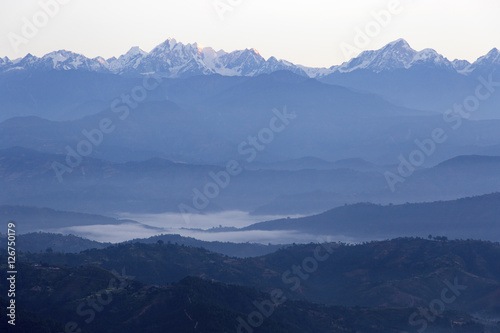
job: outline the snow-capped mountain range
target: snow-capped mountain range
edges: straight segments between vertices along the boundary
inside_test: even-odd
[[[178,42],[174,39],[170,38],[148,53],[137,47],[133,47],[125,54],[117,58],[106,59],[99,57],[91,59],[79,54],[64,50],[52,52],[40,58],[30,55],[12,61],[8,57],[0,58],[0,72],[15,70],[80,70],[134,76],[156,73],[171,78],[199,75],[219,74],[227,76],[251,76],[283,70],[288,70],[300,75],[318,78],[337,72],[346,73],[358,70],[366,70],[374,72],[392,71],[400,69],[407,69],[417,66],[424,66],[453,71],[466,75],[474,71],[500,65],[500,51],[495,48],[472,64],[465,60],[449,60],[432,49],[426,49],[419,51],[413,50],[405,40],[400,39],[390,43],[378,50],[364,51],[358,56],[338,66],[333,66],[329,68],[315,68],[296,65],[285,60],[278,60],[272,56],[266,60],[254,49],[240,50],[228,53],[222,50],[217,51],[209,47],[201,47],[196,44],[185,44]]]
[[[411,48],[405,40],[400,39],[388,44],[379,50],[373,51],[364,51],[357,57],[335,68],[338,72],[351,72],[360,69],[367,69],[376,72],[380,72],[390,70],[403,69],[407,69],[417,65],[426,65],[448,69],[454,69],[453,63],[432,49],[425,49],[418,52]]]

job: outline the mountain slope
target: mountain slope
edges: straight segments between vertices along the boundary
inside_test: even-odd
[[[379,50],[362,52],[359,56],[339,66],[332,73],[318,78],[323,82],[339,85],[358,90],[377,94],[398,105],[421,110],[433,110],[443,113],[449,109],[453,109],[455,105],[464,103],[465,99],[477,93],[476,87],[482,85],[483,92],[493,88],[484,86],[484,81],[498,82],[500,65],[498,49],[494,49],[470,65],[467,61],[455,60],[451,62],[430,48],[418,52],[414,50],[402,39],[388,44]],[[500,101],[499,95],[494,92],[486,98],[482,98],[478,110],[472,113],[471,119],[500,119],[500,114],[497,107]]]
[[[157,151],[157,156],[191,162],[214,163],[238,157],[238,147],[248,136],[257,134],[269,125],[271,120],[276,117],[273,108],[283,113],[285,108],[298,116],[296,121],[289,120],[290,125],[259,155],[270,160],[280,160],[310,155],[331,160],[364,156],[375,149],[369,145],[376,145],[378,150],[392,150],[387,144],[391,136],[397,140],[407,136],[406,127],[410,124],[425,134],[423,126],[431,126],[440,122],[437,116],[431,120],[433,113],[423,112],[395,106],[374,95],[358,93],[342,87],[325,84],[287,72],[276,72],[250,78],[234,78],[215,76],[204,76],[183,80],[168,80],[134,108],[127,108],[123,102],[113,109],[109,107],[96,114],[71,122],[50,122],[37,118],[14,118],[0,124],[0,148],[19,146],[50,152],[64,152],[66,145],[74,146],[83,138],[81,134],[83,130],[89,131],[98,126],[102,118],[111,119],[116,128],[94,151],[94,157],[117,161],[116,156],[121,156],[120,162],[128,155],[128,160],[138,160]],[[141,156],[133,156],[134,151]],[[123,108],[129,113],[122,113]]]
[[[79,119],[90,114],[94,114],[109,108],[112,100],[129,91],[135,86],[142,84],[142,80],[135,78],[129,78],[107,73],[80,71],[63,71],[51,70],[49,71],[14,71],[0,74],[0,112],[0,122],[14,117],[29,116],[36,116],[48,119],[65,121]]]
[[[7,205],[23,205],[107,215],[119,212],[152,213],[179,212],[179,204],[193,205],[194,189],[204,190],[206,184],[214,181],[210,174],[224,171],[226,166],[184,163],[158,158],[135,162],[115,163],[89,157],[82,159],[81,164],[62,175],[63,182],[59,182],[51,163],[66,163],[65,155],[45,154],[17,147],[0,151],[0,184],[4,190],[0,194],[0,203]],[[347,203],[370,202],[387,204],[424,201],[447,200],[500,191],[500,179],[498,171],[500,163],[496,158],[478,158],[463,164],[460,159],[428,169],[419,169],[403,183],[398,183],[395,193],[390,191],[382,169],[362,171],[353,168],[359,164],[348,163],[339,168],[320,170],[313,169],[287,170],[245,170],[230,179],[230,185],[219,191],[219,195],[211,200],[203,212],[226,210],[253,211],[272,202],[277,206],[266,209],[270,213],[284,213],[288,210],[300,213],[315,212]],[[306,201],[319,196],[318,200],[309,205]],[[34,229],[28,231],[36,231],[40,228],[33,225]],[[297,204],[304,196],[308,199]],[[445,225],[450,231],[451,222]]]
[[[497,222],[500,215],[500,193],[494,194],[443,202],[421,203],[382,206],[368,203],[361,203],[339,207],[321,214],[302,218],[278,220],[258,223],[247,227],[242,230],[296,230],[304,233],[317,234],[343,235],[353,237],[361,237],[367,234],[371,237],[386,238],[401,236],[416,236],[425,237],[430,234],[447,236],[454,238],[472,238],[498,241],[500,237],[500,227]]]

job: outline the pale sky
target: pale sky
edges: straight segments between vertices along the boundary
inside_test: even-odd
[[[148,52],[158,44],[170,37],[184,43],[194,43],[228,51],[247,48],[256,48],[266,59],[271,56],[307,66],[328,67],[350,60],[340,46],[351,45],[359,50],[376,49],[398,38],[405,38],[414,49],[432,48],[452,60],[456,58],[472,61],[495,47],[500,48],[500,0],[301,0],[79,0],[0,0],[0,57],[19,58],[29,53],[40,56],[55,50],[64,49],[83,54],[88,57],[102,56],[106,58],[123,54],[133,46],[138,46]],[[386,10],[390,3],[399,3],[398,13],[390,15],[388,24],[381,28],[371,13]],[[363,30],[370,27],[374,29],[371,37],[362,45],[354,42],[358,29]],[[40,3],[63,3],[52,18],[43,13]],[[27,21],[33,23],[33,16],[37,17],[40,27],[31,37],[21,32]],[[8,37],[15,35],[25,39],[14,48]],[[227,10],[222,15],[223,21],[215,8],[214,3],[222,4]]]

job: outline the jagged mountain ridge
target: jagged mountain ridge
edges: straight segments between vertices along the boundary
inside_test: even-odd
[[[219,74],[229,76],[254,76],[260,74],[274,72],[280,70],[288,70],[301,75],[306,75],[304,70],[284,60],[278,60],[273,57],[266,60],[254,49],[239,50],[228,53],[222,50],[216,51],[209,47],[201,48],[197,43],[185,44],[178,42],[174,39],[169,38],[148,53],[137,47],[132,47],[127,53],[117,58],[105,59],[101,57],[90,59],[82,55],[65,50],[55,51],[39,58],[29,54],[23,58],[11,60],[6,57],[0,59],[0,72],[19,69],[32,70],[81,70],[104,73],[123,74],[135,76],[150,73],[158,73],[165,77],[183,77],[199,75]]]
[[[425,49],[418,52],[411,48],[404,39],[400,39],[388,44],[379,50],[373,51],[364,51],[357,57],[337,67],[336,70],[343,73],[350,72],[360,69],[367,69],[375,72],[390,71],[403,68],[407,69],[416,65],[432,65],[438,67],[450,69],[454,69],[453,64],[447,59],[432,49]]]
[[[341,73],[352,72],[358,70],[368,70],[376,73],[401,69],[407,69],[417,66],[426,66],[453,71],[466,75],[474,71],[500,65],[500,52],[495,48],[472,64],[464,60],[449,60],[432,49],[425,49],[421,51],[416,51],[403,39],[399,39],[390,43],[378,50],[364,51],[358,56],[338,66],[333,66],[329,68],[314,68],[294,64],[285,60],[279,60],[272,56],[266,60],[254,48],[229,52],[222,50],[217,51],[210,47],[201,47],[197,43],[185,44],[170,38],[157,46],[149,53],[142,50],[138,47],[133,47],[124,55],[107,59],[100,57],[91,59],[79,54],[64,50],[51,52],[40,58],[29,54],[22,58],[11,60],[6,57],[0,59],[0,72],[15,70],[79,70],[135,76],[151,73],[156,73],[170,78],[217,74],[228,76],[253,76],[283,70],[288,70],[297,74],[314,78],[320,78],[336,72]]]

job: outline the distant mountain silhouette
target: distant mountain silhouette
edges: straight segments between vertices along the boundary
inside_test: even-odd
[[[500,193],[492,194],[450,201],[396,205],[378,205],[367,203],[361,203],[339,207],[317,215],[301,218],[277,220],[259,223],[244,228],[241,230],[294,230],[305,233],[323,235],[341,235],[351,237],[362,237],[367,235],[378,238],[388,238],[404,236],[416,236],[425,237],[430,234],[447,236],[451,238],[469,238],[491,240],[500,240],[500,226],[498,222],[500,215]]]

